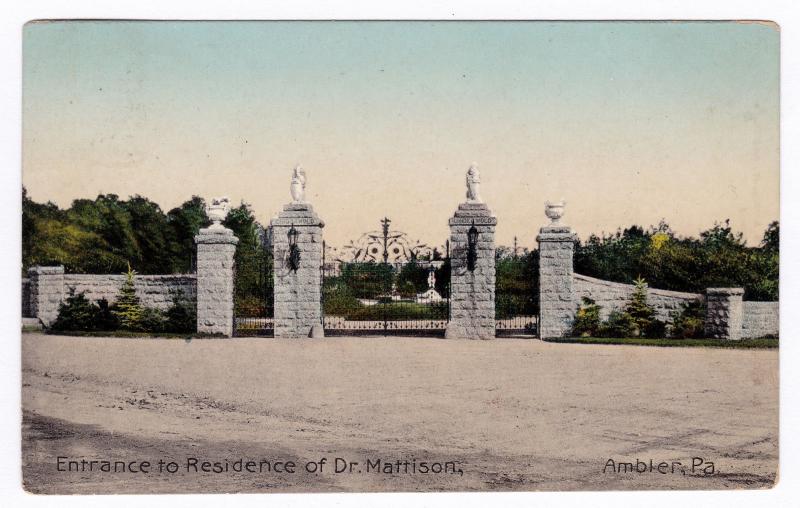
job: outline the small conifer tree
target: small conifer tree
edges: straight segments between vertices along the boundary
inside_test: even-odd
[[[643,278],[639,277],[634,282],[634,291],[625,311],[631,316],[636,328],[635,333],[640,336],[643,335],[650,326],[654,319],[655,311],[653,307],[647,303],[647,283]]]
[[[126,274],[126,279],[121,289],[115,305],[114,313],[119,320],[120,328],[126,330],[137,330],[141,323],[143,311],[135,291],[134,279],[137,272],[131,268],[130,263],[128,263],[128,270]]]

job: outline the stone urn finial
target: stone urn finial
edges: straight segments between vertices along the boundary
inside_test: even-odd
[[[561,224],[560,220],[564,213],[564,209],[566,204],[563,198],[559,202],[553,203],[549,201],[545,201],[545,215],[551,219],[551,226],[559,225]]]
[[[216,197],[211,199],[211,203],[206,205],[206,212],[208,217],[212,220],[212,225],[208,228],[217,230],[226,228],[220,223],[226,218],[230,208],[230,202],[228,197]]]
[[[482,201],[480,194],[480,174],[477,168],[477,164],[473,162],[466,173],[466,182],[467,190],[466,197],[469,203],[481,203]]]
[[[305,203],[305,193],[306,177],[305,172],[299,164],[294,168],[290,186],[290,190],[293,202],[294,203]]]

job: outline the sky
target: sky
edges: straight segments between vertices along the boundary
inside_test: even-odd
[[[564,220],[583,238],[635,224],[647,226],[665,219],[678,234],[694,236],[725,218],[754,245],[770,222],[779,219],[779,30],[774,24],[721,22],[111,22],[68,21],[27,23],[23,38],[23,183],[32,199],[68,207],[73,199],[109,193],[147,196],[167,211],[193,196],[225,196],[251,204],[258,220],[266,224],[288,201],[292,167],[301,163],[307,173],[307,197],[326,224],[323,234],[330,245],[343,245],[390,217],[395,228],[432,245],[442,245],[448,236],[447,220],[465,197],[465,172],[474,161],[481,172],[483,198],[498,219],[496,244],[534,247],[538,228],[546,224],[544,201],[566,200]]]

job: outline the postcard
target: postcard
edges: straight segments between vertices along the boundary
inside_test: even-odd
[[[22,474],[25,491],[38,494],[90,494],[771,489],[779,479],[779,26],[767,21],[227,21],[37,20],[23,27],[22,265]]]

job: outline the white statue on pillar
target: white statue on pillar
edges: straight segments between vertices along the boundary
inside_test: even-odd
[[[300,165],[298,165],[294,168],[290,188],[293,203],[305,203],[305,194],[306,176],[304,171]]]
[[[556,226],[561,225],[560,220],[564,213],[564,210],[566,203],[563,198],[559,202],[553,203],[546,201],[545,206],[545,215],[552,220],[550,226]]]
[[[429,290],[435,288],[435,280],[436,282],[434,268],[430,267],[428,276],[427,281]]]
[[[226,218],[230,208],[229,197],[216,197],[211,199],[211,203],[206,205],[206,212],[208,217],[212,220],[212,224],[208,229],[218,230],[225,229],[221,222]]]
[[[473,162],[466,174],[466,179],[467,191],[466,196],[469,203],[481,203],[482,201],[480,194],[480,175],[477,168],[477,164]]]

